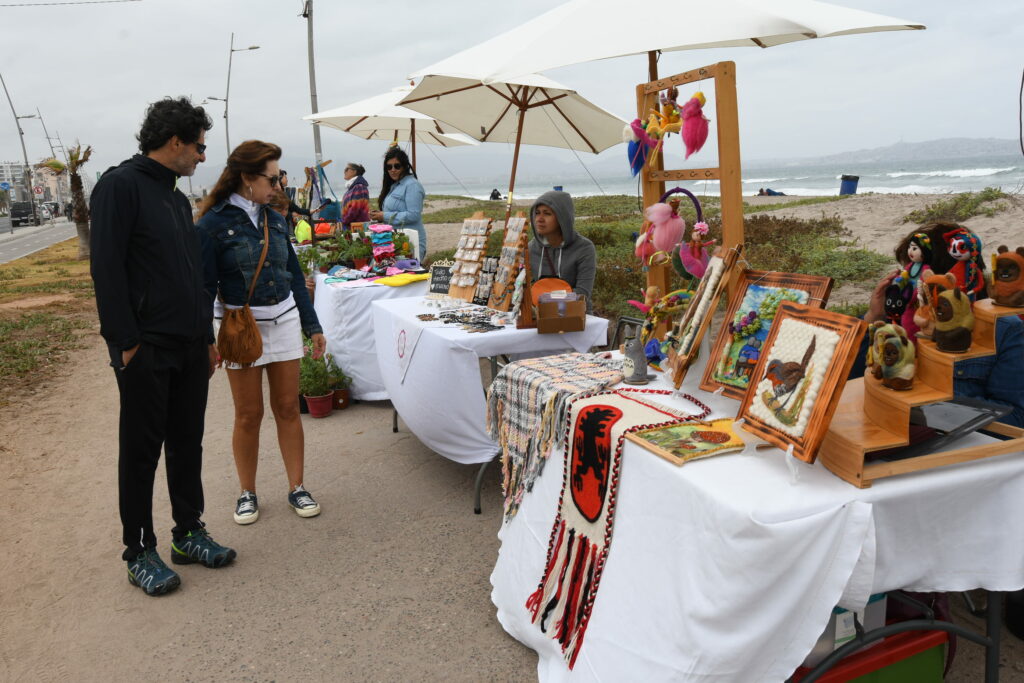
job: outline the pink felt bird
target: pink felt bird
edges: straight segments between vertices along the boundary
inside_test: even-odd
[[[652,225],[652,244],[657,251],[671,253],[682,239],[685,231],[685,222],[672,208],[669,204],[659,202],[648,207],[645,211],[645,216]]]
[[[708,234],[709,230],[708,225],[703,222],[698,222],[694,226],[690,241],[680,246],[679,254],[681,263],[686,271],[697,278],[702,278],[710,260],[710,256],[706,248],[714,245],[715,239],[703,243],[702,238]]]
[[[708,119],[703,116],[702,108],[705,102],[704,94],[698,91],[681,109],[682,129],[681,134],[686,150],[686,158],[702,149],[709,134]]]

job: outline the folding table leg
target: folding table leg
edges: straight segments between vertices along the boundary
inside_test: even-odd
[[[393,433],[398,433],[398,417],[397,409],[393,409],[393,420],[392,429]]]
[[[990,642],[986,645],[985,662],[985,683],[997,683],[999,679],[1000,651],[1000,639],[1002,624],[1002,609],[1003,593],[994,591],[987,591],[986,626],[986,635]]]
[[[488,461],[481,464],[481,465],[476,476],[475,485],[474,513],[478,515],[482,513],[481,500],[481,491],[485,473],[488,467],[497,458],[497,454],[495,457]]]

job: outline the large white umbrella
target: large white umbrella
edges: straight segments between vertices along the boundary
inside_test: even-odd
[[[498,36],[415,72],[410,77],[441,73],[493,82],[573,64],[614,57],[652,52],[748,46],[765,48],[795,41],[871,32],[924,29],[919,23],[812,0],[679,0],[660,7],[658,11],[672,10],[672,16],[658,17],[646,15],[641,8],[632,19],[628,16],[629,8],[619,0],[572,0]]]
[[[528,75],[502,82],[484,83],[476,78],[464,78],[440,74],[429,74],[399,104],[448,123],[482,142],[514,143],[514,153],[509,189],[509,208],[512,200],[520,146],[524,144],[564,148],[596,154],[622,141],[622,131],[625,121],[590,102],[576,92],[544,76]]]
[[[402,86],[391,91],[340,107],[307,115],[303,119],[331,127],[367,140],[378,140],[394,142],[412,141],[412,165],[416,166],[416,142],[447,147],[479,144],[456,128],[417,111],[403,107],[396,104],[412,91],[412,86]]]

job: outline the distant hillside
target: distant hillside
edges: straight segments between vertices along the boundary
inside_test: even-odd
[[[826,156],[784,160],[788,163],[823,165],[848,164],[865,164],[921,161],[1019,155],[1020,149],[1018,140],[990,138],[947,138],[920,142],[900,142],[889,146],[839,153]]]

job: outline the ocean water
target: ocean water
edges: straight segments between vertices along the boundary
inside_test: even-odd
[[[838,195],[840,187],[840,175],[859,176],[857,193],[940,194],[976,191],[989,187],[998,187],[1007,192],[1024,192],[1024,156],[1008,156],[850,164],[752,163],[743,170],[743,195],[755,195],[760,188],[770,188],[788,195],[811,196]],[[515,194],[517,199],[533,198],[557,185],[576,196],[588,196],[605,194],[638,194],[638,180],[629,177],[628,171],[616,176],[594,174],[594,179],[584,176],[564,179],[517,177]],[[466,195],[485,200],[494,186],[504,194],[507,183],[492,179],[488,181],[461,181],[465,188],[455,183],[431,182],[427,188],[428,193]],[[718,181],[677,183],[696,194],[719,195]]]

